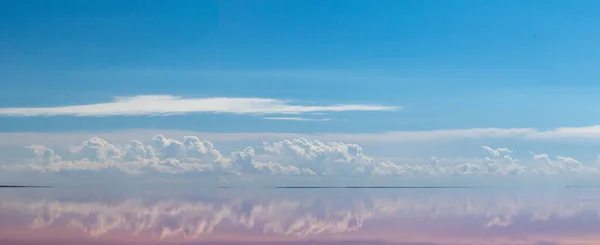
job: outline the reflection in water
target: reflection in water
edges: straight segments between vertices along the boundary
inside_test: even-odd
[[[3,192],[0,196],[0,224],[5,232],[0,232],[0,241],[64,239],[85,239],[96,242],[107,241],[121,241],[145,243],[184,243],[197,244],[221,242],[235,243],[245,241],[314,244],[325,241],[331,242],[366,241],[359,244],[371,244],[375,241],[388,244],[600,244],[596,234],[600,227],[600,192],[589,190],[522,191],[489,189],[485,190],[361,190],[223,190],[208,194],[179,193],[166,195],[154,194],[142,194],[125,198],[88,195],[84,198],[79,197],[77,191],[61,191],[60,195],[41,195],[39,191],[21,191]],[[19,230],[19,234],[10,233]],[[173,193],[166,190],[162,193]]]

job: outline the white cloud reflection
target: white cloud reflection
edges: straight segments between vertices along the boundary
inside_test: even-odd
[[[600,227],[600,199],[594,198],[582,201],[580,193],[561,195],[556,193],[536,194],[501,192],[497,194],[469,191],[432,191],[427,193],[410,191],[402,192],[379,192],[361,197],[349,192],[321,192],[273,193],[264,195],[242,191],[224,191],[216,198],[191,200],[180,197],[159,198],[147,197],[118,199],[111,201],[83,201],[54,199],[2,198],[0,202],[0,210],[23,216],[30,220],[29,226],[34,229],[44,229],[52,227],[62,227],[79,230],[93,237],[99,238],[112,233],[148,234],[159,240],[182,238],[188,240],[209,239],[216,234],[258,233],[270,236],[315,239],[343,234],[368,236],[380,232],[389,233],[392,226],[396,233],[408,236],[412,233],[434,233],[440,230],[452,230],[454,234],[441,233],[430,237],[438,239],[448,239],[469,236],[477,237],[481,235],[507,238],[534,235],[556,235],[554,229],[564,223],[573,227],[563,227],[562,231],[567,235],[585,234]],[[433,242],[424,240],[417,242]]]

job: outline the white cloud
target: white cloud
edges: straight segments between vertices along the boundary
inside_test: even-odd
[[[487,151],[493,156],[497,157],[501,155],[502,154],[507,154],[512,153],[511,149],[503,148],[494,149],[488,146],[482,146],[482,148],[483,148]]]
[[[104,161],[108,161],[114,159],[118,159],[121,154],[121,151],[111,144],[105,140],[97,137],[93,137],[83,142],[80,146],[71,147],[70,152],[73,156],[80,159],[82,158],[86,158],[92,161],[97,161],[95,162]]]
[[[300,138],[267,143],[256,148],[250,146],[241,151],[233,151],[228,156],[224,156],[214,146],[211,142],[201,140],[194,136],[185,136],[182,142],[159,135],[152,138],[152,145],[145,145],[136,139],[123,147],[119,147],[97,137],[93,137],[76,147],[72,147],[66,156],[57,156],[52,149],[36,145],[29,147],[34,154],[34,158],[24,160],[26,168],[47,171],[90,170],[97,170],[114,168],[133,173],[156,171],[163,173],[177,173],[252,174],[262,173],[292,175],[360,175],[382,173],[380,167],[388,167],[394,163],[381,164],[364,155],[360,146],[346,143],[313,141]],[[23,165],[12,166],[23,170]]]
[[[445,142],[459,140],[498,140],[507,139],[526,140],[531,142],[577,140],[581,141],[600,140],[599,125],[591,127],[569,128],[558,128],[544,131],[531,128],[482,128],[460,129],[446,129],[415,131],[394,131],[375,133],[285,133],[263,132],[227,133],[204,132],[162,129],[133,129],[99,132],[67,132],[55,133],[33,132],[8,132],[0,133],[0,138],[5,139],[0,142],[0,146],[19,146],[35,144],[41,144],[48,145],[69,143],[70,144],[77,144],[84,139],[96,136],[101,137],[112,142],[127,142],[135,138],[147,138],[160,134],[178,138],[188,135],[194,135],[215,142],[241,142],[271,140],[281,140],[293,138],[309,138],[324,141],[334,141],[355,142],[363,144],[368,143],[378,143],[382,144],[397,143],[419,143],[426,144],[430,142]]]
[[[542,160],[546,163],[550,165],[550,160],[548,155],[546,154],[536,154],[532,152],[529,153],[533,156],[533,159],[538,160]]]
[[[375,133],[319,134],[314,136],[324,139],[332,139],[357,142],[420,142],[443,141],[466,139],[508,139],[539,140],[563,140],[578,139],[582,140],[589,139],[600,139],[600,125],[596,126],[584,127],[557,128],[548,130],[542,130],[531,128],[480,128],[458,129],[443,129],[416,131],[392,131],[379,133]]]
[[[295,117],[264,117],[260,119],[269,120],[273,120],[292,121],[329,121],[332,119],[330,118],[313,118]]]
[[[297,114],[317,112],[367,111],[396,111],[402,107],[392,106],[353,104],[344,104],[321,106],[292,104],[288,101],[266,98],[228,98],[224,97],[204,98],[185,98],[168,95],[143,95],[145,96],[117,97],[111,102],[93,104],[50,107],[12,108],[0,108],[0,116],[18,116],[22,117],[33,116],[58,116],[62,115],[77,116],[115,116],[164,115],[198,113],[219,113],[242,114]]]
[[[418,142],[437,141],[461,139],[514,138],[531,138],[536,137],[538,131],[534,129],[528,128],[473,128],[469,129],[448,129],[436,130],[414,131],[394,131],[378,133],[327,134],[320,134],[316,137],[346,141],[375,142]]]
[[[465,158],[451,159],[434,157],[412,160],[394,159],[380,159],[365,154],[361,145],[334,141],[311,140],[303,138],[265,142],[261,145],[247,146],[241,150],[234,150],[224,154],[213,143],[194,136],[186,136],[179,140],[157,135],[145,143],[139,140],[132,140],[129,144],[117,145],[98,137],[92,137],[80,144],[58,154],[56,150],[40,145],[33,145],[27,148],[33,153],[30,158],[22,159],[19,163],[4,165],[3,169],[58,172],[67,171],[113,171],[136,174],[149,173],[180,174],[186,173],[225,176],[255,175],[259,174],[282,175],[353,176],[391,176],[406,175],[410,176],[431,175],[504,175],[580,173],[598,173],[597,164],[585,164],[571,157],[558,156],[553,160],[546,154],[532,154],[531,164],[522,164],[519,159],[512,155],[513,151],[507,148],[492,148],[488,146],[481,146],[490,156],[483,158]]]
[[[560,161],[567,165],[572,166],[580,166],[581,164],[581,163],[573,158],[569,157],[557,156],[556,158]]]
[[[600,171],[594,164],[584,164],[577,160],[571,157],[557,156],[553,159],[546,154],[537,154],[530,152],[533,158],[533,160],[542,162],[543,164],[536,169],[535,170],[536,172],[546,174],[574,173],[599,173]]]

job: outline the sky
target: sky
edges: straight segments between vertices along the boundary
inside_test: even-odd
[[[380,179],[404,180],[418,176],[426,179],[424,183],[446,178],[494,176],[527,179],[561,179],[566,182],[586,176],[591,184],[600,171],[597,161],[600,145],[600,115],[596,98],[600,50],[597,27],[600,3],[586,0],[569,2],[555,0],[507,1],[334,1],[44,1],[28,0],[24,1],[0,1],[0,154],[2,176],[17,176],[79,176],[95,174],[134,176],[217,176],[220,184],[268,175],[267,180],[290,176],[313,176],[327,181],[340,176],[359,176]]]

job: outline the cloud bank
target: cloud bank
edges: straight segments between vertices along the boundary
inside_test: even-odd
[[[482,146],[481,152],[487,152],[488,156],[454,159],[435,156],[410,161],[383,159],[367,155],[360,145],[336,141],[323,141],[300,138],[264,142],[260,145],[248,146],[225,153],[216,148],[213,143],[195,136],[186,136],[179,140],[157,135],[147,141],[133,140],[126,144],[113,144],[103,138],[92,137],[75,146],[56,150],[43,145],[32,145],[27,147],[31,154],[30,158],[22,159],[16,163],[1,165],[2,169],[9,171],[30,171],[53,172],[86,171],[110,171],[133,174],[155,173],[164,174],[204,174],[224,176],[262,175],[299,176],[414,176],[499,175],[552,175],[581,173],[594,174],[599,172],[597,163],[585,164],[567,156],[530,153],[529,159],[516,159],[511,149]]]
[[[230,98],[224,97],[202,98],[185,98],[168,95],[144,95],[129,97],[117,97],[111,102],[82,105],[76,105],[53,107],[9,108],[0,108],[0,116],[26,117],[37,116],[86,116],[90,117],[109,116],[171,115],[175,114],[206,113],[249,114],[293,114],[350,111],[398,111],[402,107],[394,106],[368,105],[358,104],[345,104],[321,106],[292,104],[288,101],[266,98]]]

